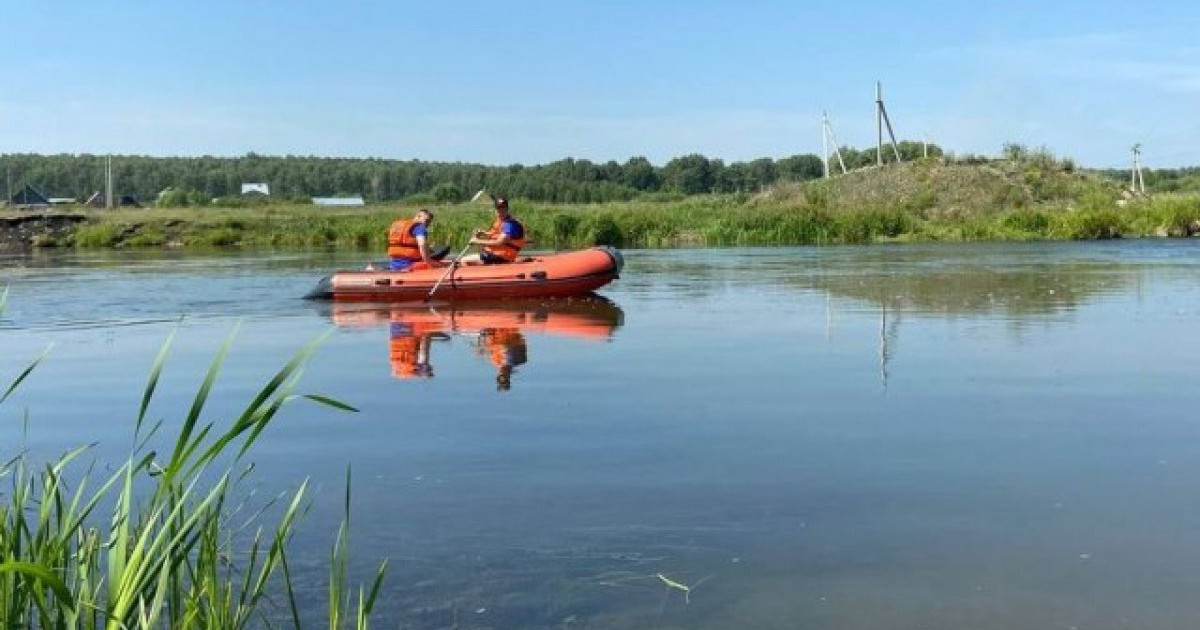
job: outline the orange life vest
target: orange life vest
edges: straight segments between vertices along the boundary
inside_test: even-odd
[[[422,256],[417,238],[412,235],[412,229],[416,223],[411,220],[398,220],[393,223],[389,229],[388,238],[388,248],[387,253],[390,258],[405,258],[411,260],[421,260]]]
[[[421,363],[421,343],[433,333],[441,330],[441,325],[437,323],[409,322],[403,319],[392,316],[392,328],[389,340],[389,360],[392,376],[399,379],[405,379],[417,377],[430,377],[431,369],[429,365]]]
[[[490,361],[497,367],[513,366],[524,364],[527,360],[527,347],[524,335],[518,329],[494,329],[485,339]]]
[[[411,378],[417,375],[418,369],[418,357],[421,338],[415,337],[395,337],[389,340],[389,361],[393,377],[402,379]]]
[[[501,258],[509,262],[515,261],[521,249],[526,243],[523,226],[510,216],[507,220],[514,222],[521,227],[522,235],[520,238],[511,238],[502,245],[490,246],[486,246],[482,249],[491,254]],[[504,221],[497,219],[488,231],[489,238],[498,238],[502,233],[502,229]]]

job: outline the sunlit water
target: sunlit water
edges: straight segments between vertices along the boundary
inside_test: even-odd
[[[253,453],[258,491],[267,496],[310,478],[316,490],[293,560],[306,601],[317,610],[348,464],[353,470],[353,553],[363,579],[384,556],[391,562],[376,627],[457,628],[1194,628],[1200,621],[1200,387],[1200,247],[1191,241],[1110,243],[627,252],[625,277],[601,292],[609,301],[346,310],[298,299],[326,270],[359,263],[351,256],[278,254],[225,256],[75,254],[1,259],[0,282],[10,286],[7,311],[0,317],[0,385],[50,345],[48,358],[0,411],[3,459],[23,447],[45,456],[91,441],[101,462],[124,454],[148,369],[162,341],[178,330],[152,415],[170,422],[182,417],[218,345],[236,329],[236,340],[207,416],[234,413],[303,344],[334,329],[303,376],[302,391],[334,396],[361,409],[354,415],[299,401],[286,410]]]

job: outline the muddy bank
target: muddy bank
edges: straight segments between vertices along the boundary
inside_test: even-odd
[[[29,214],[14,216],[0,217],[0,250],[22,250],[37,246],[61,242],[72,234],[78,225],[88,220],[86,216],[77,214]]]

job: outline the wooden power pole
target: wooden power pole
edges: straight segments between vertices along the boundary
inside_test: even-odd
[[[113,209],[113,176],[111,155],[106,157],[105,174],[105,208],[109,210]]]
[[[901,161],[900,155],[892,126],[883,101],[881,83],[877,81],[876,98],[877,146],[877,165],[883,165],[883,131],[886,126],[897,163]]]
[[[1141,161],[1141,145],[1138,143],[1132,146],[1132,158],[1131,181],[1130,189],[1132,193],[1137,194],[1145,195],[1145,187]]]

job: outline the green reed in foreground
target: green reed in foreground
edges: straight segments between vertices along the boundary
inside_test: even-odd
[[[244,457],[284,405],[298,396],[294,392],[301,370],[321,340],[304,347],[262,387],[241,413],[225,424],[200,419],[230,346],[232,334],[216,354],[165,457],[147,447],[163,424],[149,422],[147,414],[167,358],[170,340],[164,344],[153,364],[134,425],[134,437],[127,459],[110,475],[78,463],[89,447],[80,447],[45,465],[34,464],[23,452],[0,465],[0,477],[8,480],[0,505],[0,627],[58,629],[187,629],[226,630],[270,625],[268,619],[285,616],[299,629],[301,620],[287,560],[287,547],[306,499],[307,482],[282,500],[279,519],[266,523],[263,509],[248,521],[253,533],[242,535],[245,525],[232,519],[238,514],[234,490],[250,471],[242,464]],[[351,592],[346,585],[348,519],[350,496],[347,473],[346,516],[331,553],[329,627],[365,629],[387,568],[381,564],[371,587]],[[36,368],[44,354],[22,371],[0,395],[2,404]],[[304,395],[310,400],[345,411],[353,408],[324,396]]]

